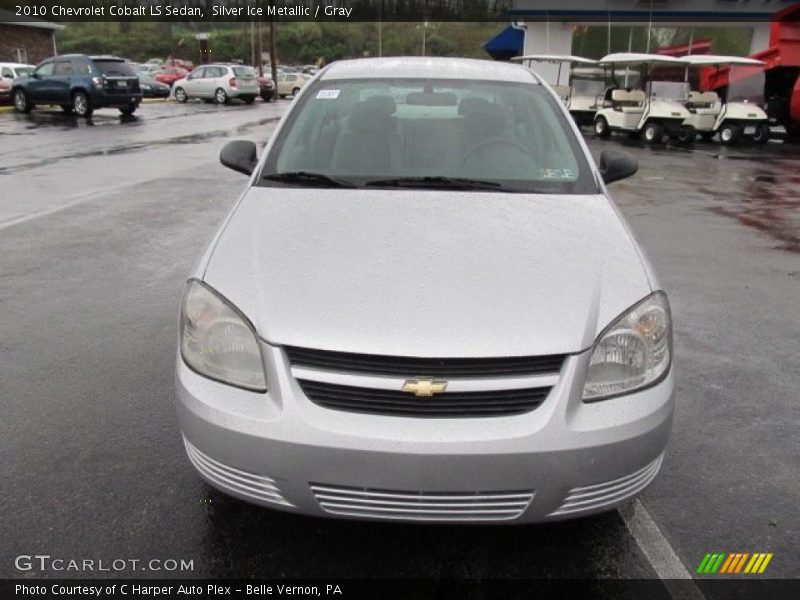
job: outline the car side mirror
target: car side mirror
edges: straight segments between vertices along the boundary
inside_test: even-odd
[[[258,161],[256,144],[250,141],[236,140],[228,143],[223,147],[220,153],[220,160],[221,164],[233,170],[247,175],[251,175]]]
[[[607,184],[624,179],[633,175],[638,171],[638,163],[636,159],[630,155],[624,152],[613,150],[607,150],[600,153],[599,169],[604,182]]]

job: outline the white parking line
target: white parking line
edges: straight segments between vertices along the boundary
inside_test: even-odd
[[[41,217],[50,215],[94,199],[100,196],[130,187],[137,184],[131,183],[127,184],[89,191],[73,196],[72,200],[52,208],[8,219],[0,222],[0,231]]]
[[[683,600],[701,600],[705,598],[695,583],[690,572],[686,569],[652,517],[639,499],[635,499],[631,507],[623,508],[620,513],[628,529],[655,571],[666,587],[672,598]]]

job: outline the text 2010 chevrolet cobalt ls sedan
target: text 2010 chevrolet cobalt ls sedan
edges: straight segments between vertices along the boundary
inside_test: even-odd
[[[633,174],[637,164],[625,154],[607,152],[596,165],[558,98],[530,71],[520,66],[469,60],[407,58],[342,61],[325,68],[302,90],[259,160],[251,142],[232,142],[221,151],[222,164],[251,175],[250,183],[188,281],[182,303],[176,380],[179,420],[189,458],[208,483],[240,499],[304,514],[423,521],[528,522],[571,517],[610,509],[648,486],[660,468],[673,414],[672,338],[669,304],[651,268],[606,191],[605,183]]]

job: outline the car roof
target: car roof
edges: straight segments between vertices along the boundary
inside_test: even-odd
[[[503,81],[525,83],[540,83],[538,77],[528,69],[520,65],[502,62],[474,59],[434,57],[394,57],[390,58],[371,58],[337,61],[326,67],[321,75],[321,79],[357,79],[392,78],[426,78]]]
[[[0,62],[0,67],[23,68],[29,68],[34,67],[34,65],[26,64],[22,63],[8,62]]]

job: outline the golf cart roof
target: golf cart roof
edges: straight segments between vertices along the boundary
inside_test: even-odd
[[[533,54],[529,55],[526,55],[514,57],[510,60],[517,62],[529,61],[555,63],[563,63],[592,64],[592,65],[597,64],[596,60],[570,55],[538,54]]]
[[[651,64],[664,64],[681,65],[686,64],[684,60],[669,56],[664,55],[641,53],[614,53],[606,55],[597,63],[601,65],[626,65],[630,66],[634,65]]]
[[[763,66],[765,63],[759,60],[745,57],[718,55],[688,55],[680,58],[681,60],[693,66],[709,66],[732,65]]]

